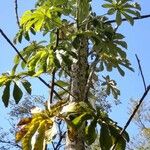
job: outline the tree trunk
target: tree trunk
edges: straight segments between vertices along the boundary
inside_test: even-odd
[[[73,102],[86,101],[86,97],[85,88],[87,83],[88,73],[88,42],[86,38],[85,37],[81,37],[80,40],[79,47],[77,50],[78,57],[78,61],[76,63],[72,65],[71,76],[71,94],[75,97],[70,97],[70,102]],[[73,141],[72,142],[69,138],[69,131],[68,131],[66,139],[66,150],[84,150],[85,148],[84,135],[83,130],[84,132],[84,124],[77,132]]]

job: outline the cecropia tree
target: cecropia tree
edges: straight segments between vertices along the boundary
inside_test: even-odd
[[[122,23],[122,19],[124,18],[132,25],[135,23],[133,17],[140,17],[140,5],[130,0],[104,0],[107,2],[101,6],[109,10],[105,15],[97,15],[92,8],[92,0],[38,0],[34,9],[25,11],[20,20],[20,28],[14,40],[14,43],[22,43],[23,38],[30,41],[29,45],[22,50],[17,52],[17,54],[14,59],[14,66],[12,69],[11,73],[3,73],[0,77],[0,86],[4,88],[2,99],[6,107],[8,106],[11,92],[16,104],[19,102],[23,95],[22,88],[31,95],[31,85],[26,77],[38,78],[43,83],[50,89],[49,97],[45,105],[45,110],[37,109],[37,111],[32,111],[32,117],[21,119],[18,125],[18,131],[16,134],[16,142],[21,142],[23,150],[39,150],[46,149],[48,144],[52,143],[54,149],[56,149],[53,141],[57,136],[56,120],[62,120],[66,125],[64,138],[66,139],[65,150],[83,150],[89,147],[96,139],[98,134],[99,140],[99,147],[103,150],[109,150],[116,143],[115,150],[125,150],[126,144],[129,140],[127,131],[120,135],[122,128],[117,125],[99,105],[92,91],[95,87],[95,83],[100,79],[101,87],[106,93],[108,96],[112,94],[116,100],[121,92],[116,88],[117,83],[107,75],[108,76],[103,76],[103,71],[111,71],[114,69],[118,70],[121,76],[125,76],[124,67],[132,71],[133,70],[126,54],[127,44],[124,40],[124,36],[120,33],[117,32]],[[41,42],[32,41],[32,37],[38,32],[42,32],[43,37]],[[49,85],[44,79],[39,76],[43,74],[50,76],[51,81]],[[113,21],[109,19],[110,14],[116,16]]]

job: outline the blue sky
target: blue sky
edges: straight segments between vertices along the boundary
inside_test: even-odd
[[[134,73],[127,70],[126,72],[126,76],[124,77],[119,76],[119,74],[115,72],[111,73],[111,77],[116,80],[121,91],[121,95],[120,99],[122,103],[119,105],[112,108],[113,112],[109,115],[115,120],[123,127],[129,117],[128,110],[130,106],[130,98],[137,99],[142,96],[144,90],[141,78],[139,72],[137,62],[135,56],[137,54],[141,61],[141,63],[147,84],[150,84],[150,18],[148,18],[143,20],[135,21],[135,25],[133,27],[129,25],[126,21],[118,31],[125,35],[125,39],[128,44],[128,49],[127,53],[129,58],[131,61],[132,65],[135,69]],[[6,0],[4,1],[0,0],[0,11],[1,9],[0,18],[0,28],[7,34],[10,39],[14,39],[13,38],[18,29],[16,24],[14,6],[14,1]],[[15,54],[15,53],[9,44],[4,40],[2,36],[0,36],[0,74],[7,71],[11,70],[13,60],[12,58]],[[34,79],[33,94],[37,94],[47,96],[48,89],[37,80]],[[33,7],[35,0],[31,1],[32,0],[27,0],[25,1],[19,1],[19,15],[21,15],[24,11]],[[7,110],[3,104],[0,100],[0,112],[1,116],[2,126],[7,126],[6,116]],[[142,7],[142,14],[150,14],[150,1],[146,0],[138,1]],[[103,1],[99,0],[94,0],[94,7],[96,12],[100,12],[104,13],[105,11],[100,6]],[[23,44],[16,45],[19,50],[20,49],[27,45],[27,41],[23,41]],[[132,135],[134,129],[131,124],[128,130]],[[144,100],[149,100],[150,96],[146,96],[148,97]],[[0,88],[0,94],[2,91]]]

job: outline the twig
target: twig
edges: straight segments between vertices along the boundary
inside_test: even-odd
[[[133,20],[139,20],[143,19],[148,18],[150,17],[150,14],[146,15],[143,15],[139,17],[133,17]],[[106,24],[109,23],[115,23],[117,21],[115,20],[110,20],[105,22]],[[122,21],[126,21],[128,20],[124,18],[123,20],[122,18]]]
[[[15,13],[18,26],[20,29],[20,25],[18,13],[18,1],[16,0],[14,1],[15,5]]]
[[[146,91],[146,84],[145,80],[142,69],[139,58],[138,58],[137,54],[135,54],[138,64],[140,72],[142,78],[145,91]]]
[[[22,148],[19,144],[9,141],[0,140],[0,143],[3,143],[11,145],[16,147],[22,149]]]
[[[49,103],[52,104],[53,94],[55,83],[54,85],[55,81],[55,75],[56,71],[54,67],[52,74],[52,80],[51,87],[50,98]],[[57,29],[56,34],[56,43],[54,49],[53,48],[54,52],[55,52],[59,44],[59,29]]]
[[[28,62],[26,61],[18,50],[10,40],[3,31],[1,28],[0,31],[1,34],[5,39],[13,48],[18,55],[22,60],[25,64],[26,63]],[[41,82],[49,88],[51,89],[51,87],[43,78],[39,77],[37,77]],[[58,98],[62,100],[62,99],[57,92],[53,89],[53,91]]]
[[[50,99],[50,104],[52,104],[53,94],[55,83],[55,71],[56,73],[55,68],[52,73],[52,81],[51,86]]]
[[[131,121],[135,115],[143,101],[144,101],[144,99],[147,95],[150,89],[150,84],[146,89],[146,90],[140,100],[138,104],[135,108],[133,112],[127,122],[124,127],[120,133],[121,137],[122,136],[126,129],[129,125]],[[115,150],[115,148],[117,144],[119,139],[117,138],[112,148],[112,150]]]
[[[91,71],[88,77],[85,89],[85,96],[84,94],[85,98],[86,99],[88,95],[88,94],[91,84],[91,83],[95,69],[97,64],[98,64],[99,60],[99,59],[97,56],[91,65],[90,71],[91,69]]]

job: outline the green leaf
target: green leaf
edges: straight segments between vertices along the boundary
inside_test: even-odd
[[[139,17],[140,17],[140,13],[137,11],[136,11],[129,9],[125,9],[125,12],[136,16]]]
[[[92,145],[90,144],[94,143],[95,139],[96,141],[97,135],[96,127],[97,123],[97,119],[93,119],[90,124],[91,125],[86,126],[85,131],[85,136],[86,142],[88,145]]]
[[[16,55],[14,59],[14,63],[17,64],[19,64],[20,60],[20,59],[19,55]]]
[[[20,24],[21,26],[26,22],[30,20],[32,12],[29,10],[28,10],[25,12],[24,13],[20,20]]]
[[[124,41],[115,41],[116,44],[117,42],[117,44],[122,46],[123,47],[127,49],[127,43]]]
[[[2,97],[2,100],[6,108],[7,107],[8,107],[10,95],[10,82],[11,84],[10,80],[9,83],[8,81],[4,89]]]
[[[121,76],[124,76],[125,74],[125,72],[118,66],[117,68]]]
[[[116,146],[116,150],[125,150],[126,148],[126,142],[124,138],[120,136],[120,138],[118,135],[117,145]]]
[[[120,34],[121,33],[116,33],[114,36],[115,39],[121,39],[125,38],[124,35]]]
[[[34,27],[35,31],[37,31],[37,32],[41,29],[44,22],[44,19],[40,19],[42,20],[37,20],[39,21],[35,22]]]
[[[139,10],[141,10],[141,6],[136,2],[134,5],[135,8]]]
[[[91,119],[91,114],[90,114],[86,112],[87,113],[84,113],[81,115],[72,120],[73,125],[77,128],[82,127],[80,126],[84,123],[83,122],[89,119]]]
[[[28,93],[29,94],[31,94],[31,85],[27,80],[23,80],[22,83],[23,86]]]
[[[24,36],[27,41],[30,41],[29,33],[27,32],[25,32]]]
[[[18,85],[14,82],[13,96],[15,100],[16,104],[18,104],[20,100],[21,99],[23,94],[21,90]]]
[[[54,83],[60,86],[61,87],[68,87],[70,85],[66,82],[61,80],[58,80]]]
[[[114,1],[112,0],[104,0],[107,2],[112,3]]]
[[[103,4],[102,7],[107,8],[112,8],[114,6],[111,4],[105,3],[107,4]]]
[[[111,9],[109,9],[107,13],[109,15],[111,15],[115,13],[117,11],[113,8]]]
[[[126,20],[127,18],[127,22],[128,20],[130,24],[133,25],[134,25],[134,19],[130,16],[124,12],[121,13],[125,16]]]
[[[113,143],[112,144],[112,139],[109,129],[108,125],[104,123],[101,124],[100,137],[100,142],[101,150],[109,150],[111,147]]]
[[[116,22],[118,26],[121,25],[122,21],[121,14],[119,11],[117,11],[116,16]]]

